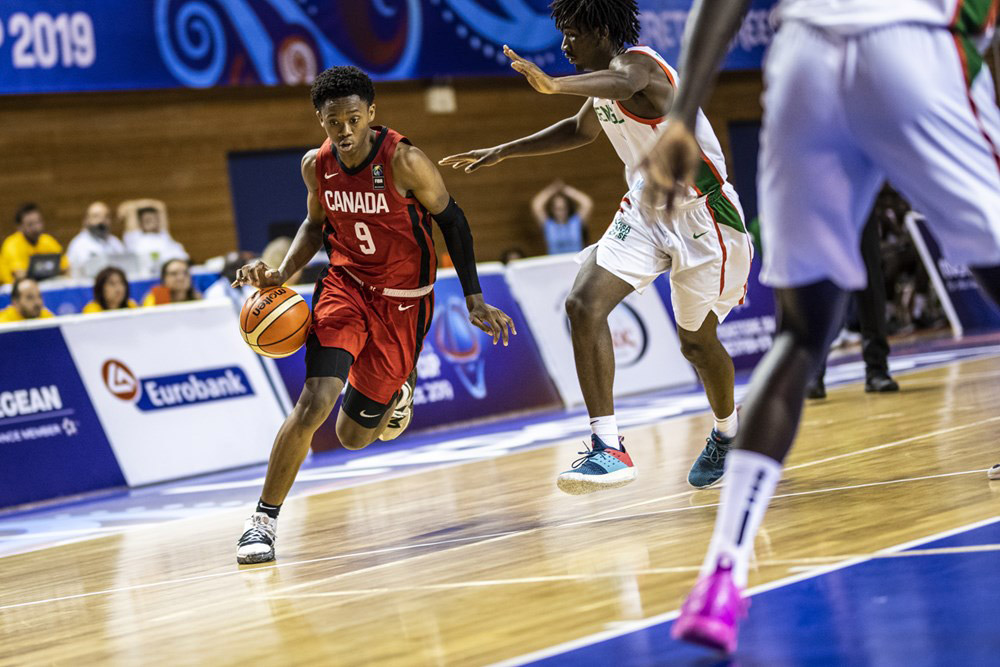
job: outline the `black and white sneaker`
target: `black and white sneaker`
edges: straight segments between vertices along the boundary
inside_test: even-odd
[[[997,464],[988,470],[988,478],[991,480],[1000,480],[1000,464]]]
[[[379,440],[388,441],[395,439],[405,431],[411,421],[413,413],[414,391],[417,378],[416,369],[414,369],[408,378],[406,383],[400,389],[401,395],[385,428],[379,436]]]
[[[237,559],[238,564],[248,564],[269,562],[275,559],[274,545],[276,538],[276,529],[277,519],[260,512],[256,512],[244,523],[244,533],[238,542]]]

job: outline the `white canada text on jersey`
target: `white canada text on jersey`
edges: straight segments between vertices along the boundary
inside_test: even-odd
[[[346,191],[335,191],[325,190],[324,195],[325,202],[328,209],[333,212],[374,214],[390,212],[385,193]]]

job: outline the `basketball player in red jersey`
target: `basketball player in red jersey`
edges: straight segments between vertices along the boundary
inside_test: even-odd
[[[280,267],[275,270],[258,260],[238,270],[234,286],[251,285],[258,288],[281,285],[303,267],[323,244],[331,260],[318,281],[313,299],[313,323],[306,349],[306,383],[298,402],[280,429],[273,445],[261,498],[238,543],[237,562],[243,564],[273,561],[277,516],[318,427],[325,421],[346,384],[346,392],[336,426],[339,439],[349,449],[361,449],[376,440],[396,438],[411,421],[416,361],[433,315],[433,288],[436,260],[430,220],[433,216],[440,227],[465,294],[471,323],[506,345],[514,323],[505,313],[485,303],[480,288],[470,228],[463,212],[448,193],[435,165],[404,137],[390,128],[374,125],[374,88],[369,76],[354,66],[328,68],[315,79],[311,92],[317,116],[328,137],[320,148],[309,151],[302,160],[302,175],[308,190],[308,213]]]

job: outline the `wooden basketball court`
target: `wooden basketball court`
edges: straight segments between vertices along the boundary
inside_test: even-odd
[[[707,415],[675,419],[625,433],[640,476],[630,487],[582,497],[565,496],[555,488],[555,477],[582,447],[575,441],[289,500],[279,521],[277,564],[239,568],[234,548],[249,507],[0,559],[0,664],[192,664],[483,665],[507,660],[676,609],[695,578],[711,532],[719,490],[694,491],[685,484],[686,472],[712,425]],[[901,394],[869,395],[857,384],[831,390],[827,401],[808,405],[797,445],[758,538],[750,586],[774,582],[1000,514],[1000,484],[987,482],[985,470],[1000,459],[997,443],[1000,358],[991,356],[900,376]]]

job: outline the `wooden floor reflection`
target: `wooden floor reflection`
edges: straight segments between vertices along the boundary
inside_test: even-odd
[[[193,664],[480,665],[506,659],[674,609],[694,579],[709,537],[719,490],[693,491],[684,478],[711,425],[707,415],[675,419],[626,433],[628,446],[639,468],[639,479],[630,487],[584,497],[563,496],[554,485],[555,476],[572,461],[580,443],[571,442],[288,501],[280,519],[277,565],[237,568],[234,546],[247,511],[222,513],[0,559],[0,664]],[[988,482],[983,471],[1000,459],[997,442],[1000,357],[949,365],[900,377],[903,392],[893,395],[866,395],[858,384],[832,390],[827,401],[808,405],[797,446],[758,539],[751,586],[997,515],[1000,484]]]

